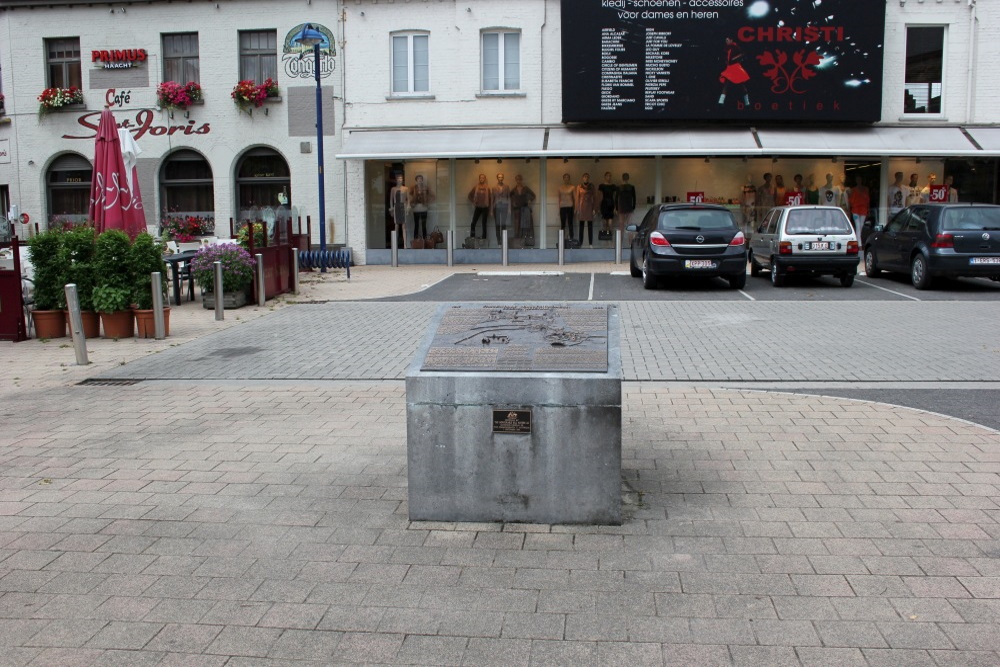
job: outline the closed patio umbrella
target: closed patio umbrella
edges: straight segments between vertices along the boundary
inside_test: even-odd
[[[110,229],[121,229],[134,239],[138,234],[146,230],[145,217],[137,182],[130,185],[130,174],[125,164],[116,124],[110,109],[106,107],[101,113],[96,140],[89,213],[96,230],[100,232]]]

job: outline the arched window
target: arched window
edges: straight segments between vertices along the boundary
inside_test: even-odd
[[[64,154],[53,161],[49,167],[46,180],[47,190],[48,222],[50,226],[63,224],[84,222],[88,219],[89,213],[92,165],[86,158],[77,154]]]
[[[165,159],[160,170],[160,179],[162,210],[161,225],[167,225],[167,218],[198,218],[199,228],[201,234],[210,234],[214,232],[214,215],[215,215],[213,174],[210,166],[203,156],[195,151],[186,149],[174,152]]]
[[[236,178],[238,207],[241,211],[256,207],[276,207],[280,205],[291,206],[290,170],[287,163],[283,157],[271,148],[254,148],[245,153],[238,164]]]

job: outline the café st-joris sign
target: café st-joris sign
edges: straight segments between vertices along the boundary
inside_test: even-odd
[[[116,118],[118,128],[129,130],[137,141],[145,136],[173,136],[178,135],[187,136],[206,135],[211,132],[210,122],[200,123],[193,119],[186,119],[182,122],[163,122],[157,115],[154,109],[147,108],[131,109],[124,109],[131,101],[131,91],[127,90],[107,89],[104,102],[113,110],[118,109],[120,113],[126,111],[131,115],[123,119]],[[82,139],[91,140],[96,139],[100,116],[99,110],[82,114],[77,117],[77,124],[83,128],[78,135],[69,133],[62,135],[62,139]]]

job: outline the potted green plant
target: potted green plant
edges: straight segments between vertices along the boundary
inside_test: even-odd
[[[31,238],[28,243],[30,261],[33,268],[34,296],[35,308],[32,313],[37,338],[57,338],[66,336],[66,318],[62,309],[65,299],[64,292],[65,268],[60,258],[60,252],[62,244],[62,231],[55,229],[50,229]]]
[[[95,245],[95,230],[90,224],[73,226],[62,233],[60,253],[60,260],[65,272],[65,282],[75,284],[83,323],[83,332],[86,338],[95,338],[100,336],[100,322],[99,317],[93,306],[93,292],[96,282],[96,273],[94,265]]]
[[[261,221],[249,222],[242,226],[237,233],[237,243],[245,249],[250,250],[249,241],[251,225],[253,230],[253,248],[259,248],[264,247],[265,241],[265,224]]]
[[[247,303],[247,290],[253,282],[254,261],[248,252],[237,244],[228,243],[206,246],[199,250],[192,261],[192,271],[195,279],[201,287],[203,296],[203,304],[205,308],[214,308],[216,295],[214,293],[215,261],[222,262],[222,287],[224,308],[239,308]]]
[[[145,232],[137,236],[130,249],[129,256],[131,269],[133,273],[133,294],[134,312],[139,338],[151,338],[155,336],[154,329],[153,290],[151,274],[158,271],[161,275],[161,295],[163,303],[167,303],[166,292],[167,284],[166,280],[167,272],[163,256],[164,247],[157,239]],[[163,309],[165,335],[169,335],[169,306]]]
[[[97,276],[96,284],[93,294],[93,303],[95,310],[99,312],[104,331],[104,337],[118,339],[134,336],[134,319],[130,307],[133,294],[134,281],[130,263],[130,251],[131,243],[127,234],[120,230],[107,230],[96,238],[94,263]]]

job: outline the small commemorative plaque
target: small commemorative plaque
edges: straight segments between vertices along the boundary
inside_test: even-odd
[[[493,417],[493,432],[505,434],[531,434],[531,409],[495,409],[492,411]]]

